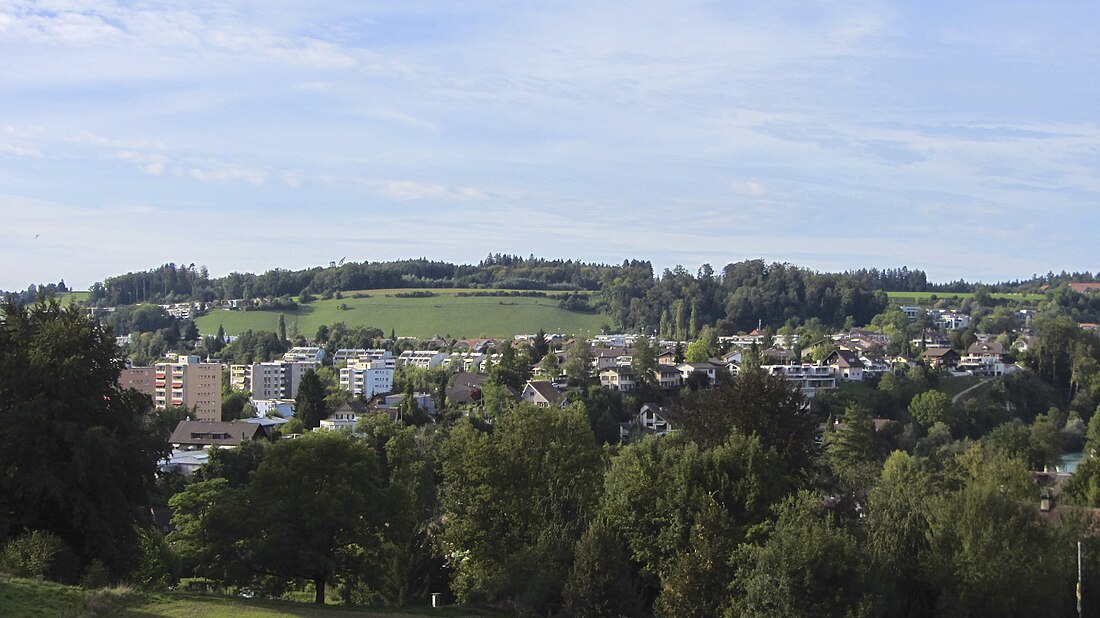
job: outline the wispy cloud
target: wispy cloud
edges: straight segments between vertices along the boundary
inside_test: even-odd
[[[190,167],[185,173],[190,177],[202,181],[227,182],[237,180],[241,180],[256,186],[262,185],[267,181],[269,176],[266,172],[237,165],[228,165],[211,168]]]
[[[398,200],[411,200],[434,199],[449,201],[459,201],[482,200],[488,197],[483,191],[470,187],[449,187],[445,185],[408,180],[390,180],[380,183],[378,191],[380,195]]]
[[[936,7],[872,1],[791,7],[788,3],[649,0],[629,4],[563,0],[552,5],[393,0],[276,6],[239,1],[191,4],[86,0],[0,0],[0,54],[8,60],[0,77],[0,194],[19,195],[54,220],[80,219],[89,231],[100,227],[90,212],[122,216],[119,202],[164,209],[207,207],[222,220],[254,221],[261,210],[296,230],[364,211],[362,224],[406,231],[416,244],[342,245],[339,252],[380,259],[430,250],[441,259],[479,259],[486,250],[567,255],[606,260],[645,256],[658,264],[792,255],[823,268],[859,267],[866,261],[927,266],[933,278],[1004,276],[1084,267],[1100,258],[1088,232],[1100,226],[1095,196],[1100,195],[1100,130],[1089,102],[1100,96],[1100,18],[1066,6],[984,1]],[[208,262],[213,272],[245,268],[241,238],[203,236],[207,244],[193,244],[182,234],[172,241],[173,258]],[[128,240],[159,256],[166,236],[154,216],[126,213],[150,228],[128,227]],[[327,252],[297,245],[280,266],[331,260]],[[86,282],[113,274],[73,258]],[[261,269],[274,265],[259,241],[247,249]],[[38,260],[56,266],[70,253],[42,252]],[[992,240],[981,252],[971,250],[975,236]]]

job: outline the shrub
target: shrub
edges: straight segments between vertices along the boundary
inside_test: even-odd
[[[48,577],[52,579],[61,579],[73,565],[72,553],[62,540],[54,533],[44,530],[35,530],[15,538],[8,542],[0,556],[0,569],[18,577]]]

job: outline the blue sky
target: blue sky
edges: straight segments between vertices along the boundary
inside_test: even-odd
[[[123,2],[68,0],[0,3],[0,289],[63,279],[73,287],[168,262],[206,264],[212,274],[322,265],[332,260],[385,260],[414,257],[473,263],[495,251],[606,262],[649,258],[657,268],[762,258],[824,270],[908,265],[925,269],[933,280],[1002,280],[1061,270],[1100,270],[1100,125],[1100,4],[1093,2],[663,2],[354,1],[304,7],[298,2]]]

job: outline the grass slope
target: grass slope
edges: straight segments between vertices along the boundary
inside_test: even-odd
[[[278,316],[283,313],[289,333],[296,327],[299,333],[311,338],[320,325],[342,322],[350,326],[362,325],[380,328],[387,336],[392,329],[400,336],[428,337],[438,335],[449,335],[456,338],[469,337],[502,337],[535,332],[540,328],[550,333],[595,335],[609,319],[601,314],[573,312],[560,308],[557,300],[549,298],[521,297],[461,297],[454,295],[465,290],[430,290],[435,296],[424,298],[398,298],[393,294],[414,292],[418,290],[375,290],[345,293],[342,299],[316,300],[293,311],[238,311],[216,310],[195,320],[201,333],[213,335],[222,324],[227,334],[235,335],[250,329],[255,330],[277,331]],[[353,298],[357,294],[370,297]],[[343,303],[348,309],[339,309]]]
[[[13,618],[99,616],[128,616],[138,618],[193,618],[340,617],[361,616],[380,618],[399,618],[433,616],[452,618],[496,616],[501,614],[462,607],[387,609],[329,605],[323,606],[285,601],[258,600],[219,595],[188,593],[147,594],[123,589],[89,590],[52,583],[0,576],[0,616]]]
[[[933,297],[937,300],[949,300],[954,303],[958,303],[973,296],[973,293],[921,292],[886,292],[890,301],[901,305],[930,306],[936,302],[931,298]],[[1020,301],[1035,302],[1043,300],[1047,297],[1043,294],[990,293],[990,297],[996,299],[1007,299]]]

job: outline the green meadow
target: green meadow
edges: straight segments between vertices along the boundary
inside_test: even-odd
[[[541,328],[550,333],[598,335],[601,326],[608,322],[607,316],[561,309],[557,298],[456,296],[472,290],[438,289],[424,290],[410,289],[345,292],[340,299],[318,300],[299,306],[296,311],[274,310],[244,311],[217,309],[195,320],[202,334],[214,334],[221,324],[227,334],[234,335],[249,330],[277,331],[279,316],[283,314],[288,333],[296,332],[311,338],[320,326],[343,322],[349,326],[360,325],[376,327],[388,335],[393,330],[399,336],[429,337],[438,335],[459,338],[488,337],[505,337],[536,332]],[[402,298],[394,295],[430,291],[434,296],[422,298]]]
[[[927,292],[886,292],[891,302],[901,305],[930,306],[934,304],[939,300],[947,300],[953,303],[958,303],[973,296],[973,293]],[[1047,297],[1043,294],[990,293],[990,297],[997,299],[1004,299],[1031,302],[1041,301]]]

